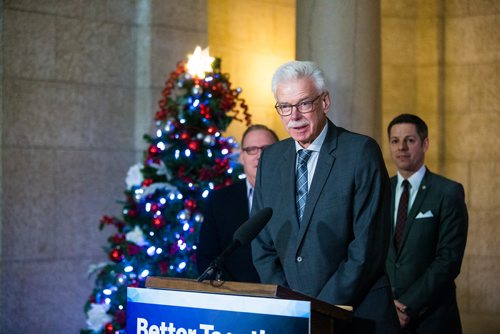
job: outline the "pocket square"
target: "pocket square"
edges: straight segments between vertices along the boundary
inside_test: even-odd
[[[427,218],[429,218],[434,217],[431,211],[430,210],[424,213],[420,212],[416,217],[416,219]]]

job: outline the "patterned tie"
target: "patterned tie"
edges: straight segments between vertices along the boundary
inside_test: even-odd
[[[303,213],[307,198],[308,188],[308,177],[307,162],[311,155],[312,151],[303,149],[298,151],[298,162],[296,178],[296,201],[297,211],[299,222],[302,220]]]
[[[400,244],[402,239],[408,212],[409,190],[410,185],[408,180],[404,180],[402,183],[403,187],[403,191],[400,198],[397,214],[397,218],[394,236],[394,240],[396,248],[399,249]]]

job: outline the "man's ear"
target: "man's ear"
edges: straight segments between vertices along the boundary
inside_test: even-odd
[[[424,153],[428,150],[429,146],[429,139],[428,137],[424,139],[422,143],[422,145]]]
[[[324,112],[326,115],[329,111],[331,103],[329,92],[326,92],[322,98],[321,97],[321,101],[323,108]]]

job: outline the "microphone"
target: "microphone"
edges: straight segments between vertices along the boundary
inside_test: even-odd
[[[238,228],[233,235],[233,240],[215,260],[210,265],[197,280],[199,282],[203,281],[205,278],[213,273],[215,269],[219,269],[226,257],[232,253],[238,248],[251,242],[259,233],[271,218],[274,210],[268,207],[261,210],[251,217]]]

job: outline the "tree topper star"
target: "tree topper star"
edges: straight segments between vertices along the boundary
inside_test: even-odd
[[[205,72],[213,71],[211,65],[215,58],[209,56],[209,49],[208,47],[201,51],[201,47],[197,46],[193,54],[188,56],[187,71],[193,76],[203,79],[205,76]]]

